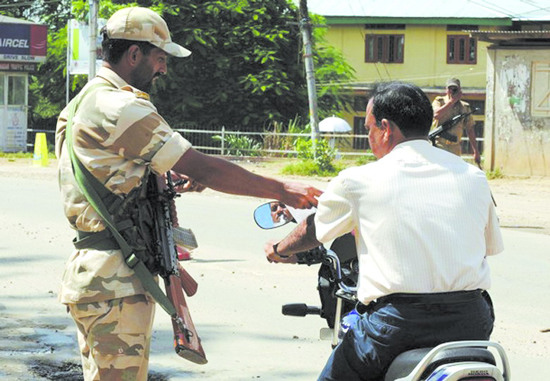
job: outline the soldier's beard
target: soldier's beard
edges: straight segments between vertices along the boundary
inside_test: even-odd
[[[141,62],[131,74],[132,81],[131,85],[137,88],[142,91],[149,93],[155,81],[161,74],[159,72],[151,74],[151,67],[144,62]]]
[[[140,78],[133,81],[134,82],[133,86],[142,91],[149,93],[153,85],[153,81],[154,77],[150,79],[149,80]]]

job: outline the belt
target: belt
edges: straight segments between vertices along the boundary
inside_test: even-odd
[[[105,229],[98,232],[91,232],[77,231],[77,237],[73,239],[73,243],[76,249],[84,249],[107,250],[113,250],[120,249],[120,247],[112,234],[109,229]]]
[[[479,289],[475,289],[477,290],[434,293],[396,293],[380,297],[376,300],[375,304],[386,304],[390,303],[394,304],[411,303],[432,304],[445,303],[455,303],[471,301],[482,295],[483,290]]]

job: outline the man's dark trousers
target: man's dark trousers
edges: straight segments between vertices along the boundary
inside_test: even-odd
[[[463,340],[488,340],[493,328],[494,313],[491,301],[488,294],[479,290],[447,293],[423,294],[395,294],[384,297],[366,306],[358,307],[360,313],[362,307],[365,311],[361,316],[350,328],[339,345],[334,349],[318,380],[326,381],[333,380],[347,381],[364,380],[369,381],[382,380],[385,372],[395,357],[401,353],[410,349],[425,347],[432,347],[445,342]]]

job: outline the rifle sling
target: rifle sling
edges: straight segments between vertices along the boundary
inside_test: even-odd
[[[153,276],[142,261],[137,258],[132,249],[126,241],[118,231],[112,218],[107,208],[103,202],[101,197],[108,197],[113,194],[92,175],[78,159],[74,151],[72,131],[72,120],[75,114],[77,108],[83,98],[92,91],[100,87],[110,87],[105,83],[99,83],[90,86],[81,94],[69,104],[69,111],[66,128],[66,134],[65,138],[73,169],[76,181],[80,189],[90,204],[102,219],[112,235],[112,239],[117,243],[124,257],[126,263],[137,275],[146,291],[148,291],[159,305],[173,318],[177,317],[176,310],[171,302],[161,289]],[[77,242],[81,241],[80,236]],[[109,244],[113,244],[112,240]]]

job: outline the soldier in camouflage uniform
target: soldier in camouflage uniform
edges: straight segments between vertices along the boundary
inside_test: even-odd
[[[446,95],[436,97],[432,104],[434,111],[434,122],[431,129],[437,128],[441,124],[457,115],[471,111],[469,104],[461,100],[463,94],[461,88],[460,79],[452,78],[446,82]],[[465,129],[474,154],[474,161],[480,165],[480,154],[477,145],[474,127],[474,121],[471,114],[458,122],[450,129],[446,131],[450,134],[457,137],[457,141],[453,142],[441,136],[436,137],[436,146],[460,156],[461,156],[461,140]]]
[[[165,21],[153,11],[138,6],[118,11],[109,19],[103,32],[104,63],[97,76],[82,90],[81,95],[91,86],[98,83],[105,84],[85,93],[72,120],[73,145],[76,156],[86,169],[110,191],[124,199],[144,182],[144,178],[149,171],[159,175],[171,169],[192,179],[184,190],[189,190],[197,183],[228,193],[277,199],[295,207],[312,207],[321,192],[315,188],[293,183],[286,183],[256,175],[222,159],[202,154],[192,148],[190,143],[170,128],[151,102],[147,93],[156,77],[167,72],[167,55],[187,57],[191,52],[172,41]],[[146,380],[155,302],[145,290],[136,274],[126,264],[119,248],[106,239],[88,247],[77,246],[67,262],[59,298],[66,305],[77,326],[85,380]],[[68,112],[66,108],[59,117],[56,134],[56,154],[59,159],[59,182],[64,202],[64,210],[71,227],[77,231],[77,237],[106,232],[105,224],[86,199],[75,180],[65,140]]]

